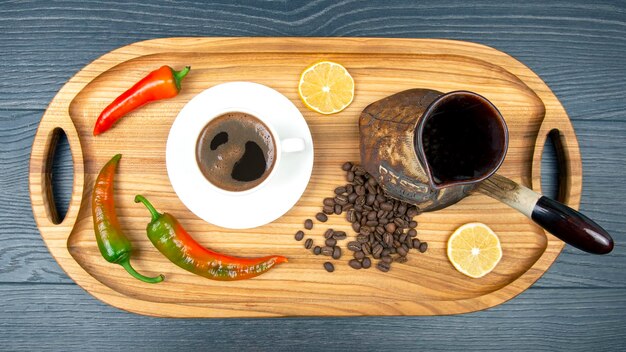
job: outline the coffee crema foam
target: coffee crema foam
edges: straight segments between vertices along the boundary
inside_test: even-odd
[[[205,126],[199,135],[196,146],[196,161],[201,171],[207,180],[217,187],[229,191],[238,192],[248,190],[262,183],[269,175],[275,164],[275,145],[274,138],[266,125],[255,116],[241,112],[229,112],[216,117]]]

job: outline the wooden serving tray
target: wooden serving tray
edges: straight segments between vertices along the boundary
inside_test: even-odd
[[[488,98],[501,110],[510,130],[509,152],[499,173],[540,191],[540,166],[544,143],[550,130],[559,129],[564,159],[562,201],[577,209],[581,190],[581,162],[577,141],[568,116],[553,93],[536,74],[515,59],[492,48],[473,43],[443,40],[342,38],[168,38],[135,43],[108,53],[82,69],[61,89],[45,112],[34,140],[30,168],[30,190],[34,216],[42,236],[53,256],[72,279],[97,298],[122,309],[146,315],[177,317],[355,316],[360,315],[437,315],[470,312],[495,306],[523,292],[548,269],[563,248],[563,243],[505,205],[482,195],[473,195],[446,209],[418,216],[418,237],[430,245],[425,254],[412,251],[406,264],[394,264],[387,274],[374,269],[355,271],[348,266],[349,252],[335,262],[336,272],[327,274],[322,265],[329,257],[315,256],[292,237],[305,221],[321,209],[322,199],[333,194],[333,189],[344,182],[341,163],[359,160],[357,119],[362,109],[372,102],[405,89],[420,87],[446,92],[461,89],[474,91]],[[197,218],[179,201],[169,182],[165,165],[165,145],[170,126],[184,104],[206,88],[228,81],[250,81],[268,85],[290,98],[305,116],[314,137],[315,159],[311,181],[297,205],[277,221],[256,229],[232,231],[211,225]],[[145,228],[150,218],[145,208],[132,202],[138,192],[149,198],[160,211],[170,211],[199,242],[213,249],[240,256],[285,255],[290,261],[254,279],[236,282],[215,282],[186,272],[165,259],[146,238]],[[135,248],[131,261],[137,270],[148,275],[164,273],[167,281],[153,286],[134,279],[121,267],[104,261],[95,242],[89,201],[96,173],[116,153],[124,154],[116,180],[116,198],[120,222]],[[178,98],[152,103],[132,113],[106,133],[94,139],[91,129],[99,113],[109,102],[150,71],[166,63],[177,69],[190,64],[192,69]],[[356,79],[355,101],[340,114],[324,116],[306,109],[296,91],[301,71],[321,59],[342,63]],[[446,241],[453,230],[462,224],[474,221],[486,223],[500,236],[504,256],[493,272],[480,279],[471,279],[456,271],[445,256]],[[74,163],[73,194],[65,220],[58,223],[50,192],[50,157],[60,128],[67,134]],[[320,244],[328,227],[354,234],[344,216],[331,216],[327,224],[318,224],[306,234]]]

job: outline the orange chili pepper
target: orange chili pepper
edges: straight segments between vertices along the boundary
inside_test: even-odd
[[[153,101],[175,97],[179,92],[181,88],[181,81],[189,72],[191,66],[186,66],[182,71],[176,71],[168,66],[163,66],[158,69],[150,73],[118,97],[103,110],[97,120],[93,132],[94,136],[104,132],[122,117],[132,111],[148,103]]]

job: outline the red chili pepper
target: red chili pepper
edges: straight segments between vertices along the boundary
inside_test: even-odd
[[[147,277],[135,271],[135,269],[130,265],[131,243],[124,235],[122,231],[116,214],[114,201],[113,186],[114,177],[121,155],[117,154],[103,167],[98,176],[95,183],[92,196],[92,212],[95,235],[99,249],[102,255],[108,262],[118,264],[122,266],[134,277],[142,281],[149,283],[157,283],[163,281],[164,276],[160,275],[156,277]]]
[[[191,237],[171,214],[165,213],[161,214],[141,195],[135,196],[135,202],[142,202],[148,209],[153,217],[147,227],[147,235],[156,248],[172,262],[185,270],[204,277],[215,280],[228,281],[248,279],[263,274],[277,264],[287,262],[287,258],[282,256],[269,256],[258,258],[244,258],[230,256],[215,252],[202,246]]]
[[[167,65],[162,67],[150,73],[118,97],[102,111],[95,124],[93,135],[95,136],[107,130],[118,120],[125,115],[149,102],[175,97],[179,92],[181,88],[181,81],[189,72],[190,66],[185,67],[182,71],[176,71]]]

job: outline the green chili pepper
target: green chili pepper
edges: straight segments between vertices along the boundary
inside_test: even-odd
[[[226,281],[248,279],[259,275],[269,270],[277,264],[287,262],[287,258],[280,256],[269,256],[258,258],[247,258],[233,257],[218,253],[204,247],[197,242],[187,233],[179,222],[170,213],[159,214],[144,196],[137,195],[134,201],[143,203],[148,209],[153,217],[147,227],[147,235],[156,248],[172,262],[185,270],[210,279]]]
[[[163,281],[164,276],[160,275],[156,277],[147,277],[140,274],[130,265],[131,243],[124,235],[122,231],[115,211],[114,194],[114,176],[118,165],[121,158],[121,154],[117,154],[103,167],[98,176],[95,183],[92,196],[92,212],[95,234],[99,250],[104,258],[107,262],[118,264],[125,268],[127,272],[137,279],[149,283],[157,283]]]

